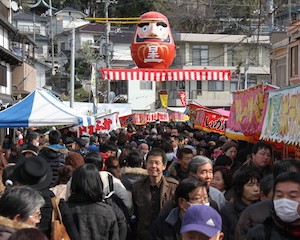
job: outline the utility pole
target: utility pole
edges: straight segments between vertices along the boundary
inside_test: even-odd
[[[49,4],[50,8],[49,10],[50,20],[51,38],[51,56],[52,62],[51,60],[52,66],[51,65],[52,69],[52,75],[55,75],[54,62],[54,42],[53,37],[54,39],[53,28],[53,24],[52,17],[53,19],[52,8],[52,0],[49,0]]]
[[[111,50],[111,46],[109,37],[110,31],[110,22],[108,21],[109,15],[108,8],[111,3],[117,3],[117,1],[113,0],[103,0],[101,1],[105,3],[104,9],[106,21],[106,32],[105,30],[106,40],[105,50],[106,58],[105,57],[106,64],[106,68],[110,68],[110,63],[111,57],[110,59]],[[108,101],[108,94],[109,94],[111,90],[110,86],[110,82],[108,79],[107,84],[107,103]]]
[[[73,108],[74,102],[74,97],[75,79],[75,26],[74,19],[71,20],[73,20],[72,33],[72,37],[71,54],[71,65],[70,82],[70,107]]]
[[[247,89],[248,87],[248,74],[249,64],[248,57],[246,57],[246,59],[244,67],[244,89]]]

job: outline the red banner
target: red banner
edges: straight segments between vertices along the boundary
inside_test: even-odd
[[[275,89],[276,88],[270,85],[261,84],[254,87],[241,91],[233,93],[233,102],[230,110],[230,114],[227,126],[230,129],[236,132],[240,132],[247,136],[248,135],[252,136],[258,140],[262,129],[262,126],[265,113],[268,96],[268,91]]]
[[[121,127],[119,120],[119,113],[114,113],[103,116],[100,116],[96,117],[95,122],[95,126],[90,126],[86,127],[80,126],[79,129],[79,134],[81,135],[85,133],[90,135],[95,132],[97,133],[102,132],[109,132],[113,130],[117,129]]]
[[[187,103],[186,94],[185,92],[179,92],[179,98],[181,102],[181,104],[185,107]]]
[[[158,112],[155,112],[151,113],[136,113],[118,118],[120,119],[121,126],[128,126],[128,124],[132,124],[141,125],[145,124],[149,122],[154,122],[157,120],[164,122],[164,121],[168,122],[169,120],[169,114],[167,113]]]
[[[196,118],[194,123],[194,127],[197,129],[203,130],[209,132],[215,132],[221,134],[225,134],[226,124],[228,117],[220,114],[219,113],[204,107],[205,108],[201,108],[197,109],[197,113]]]

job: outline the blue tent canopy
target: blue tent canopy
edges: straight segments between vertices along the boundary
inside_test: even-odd
[[[31,93],[21,101],[11,107],[0,112],[0,127],[28,127],[32,126],[36,127],[43,126],[67,125],[71,124],[85,126],[94,125],[95,121],[94,117],[88,116],[78,113],[73,109],[65,105],[49,91],[41,90],[37,89]]]

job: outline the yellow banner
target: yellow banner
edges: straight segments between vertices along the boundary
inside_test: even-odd
[[[168,106],[168,93],[165,91],[161,91],[160,93],[160,97],[161,105],[163,108],[167,108]]]

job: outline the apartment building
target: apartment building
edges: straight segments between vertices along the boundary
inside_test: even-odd
[[[269,66],[269,55],[270,41],[268,36],[260,36],[254,35],[250,36],[242,35],[212,34],[201,34],[175,33],[173,36],[177,49],[176,56],[171,68],[188,69],[231,70],[232,74],[230,81],[221,81],[217,80],[209,81],[163,82],[157,86],[158,90],[167,90],[169,93],[169,106],[180,106],[181,102],[178,96],[178,92],[186,91],[187,100],[197,102],[208,107],[229,107],[231,103],[231,92],[240,89],[247,88],[261,82],[269,82],[269,77],[270,71]]]

